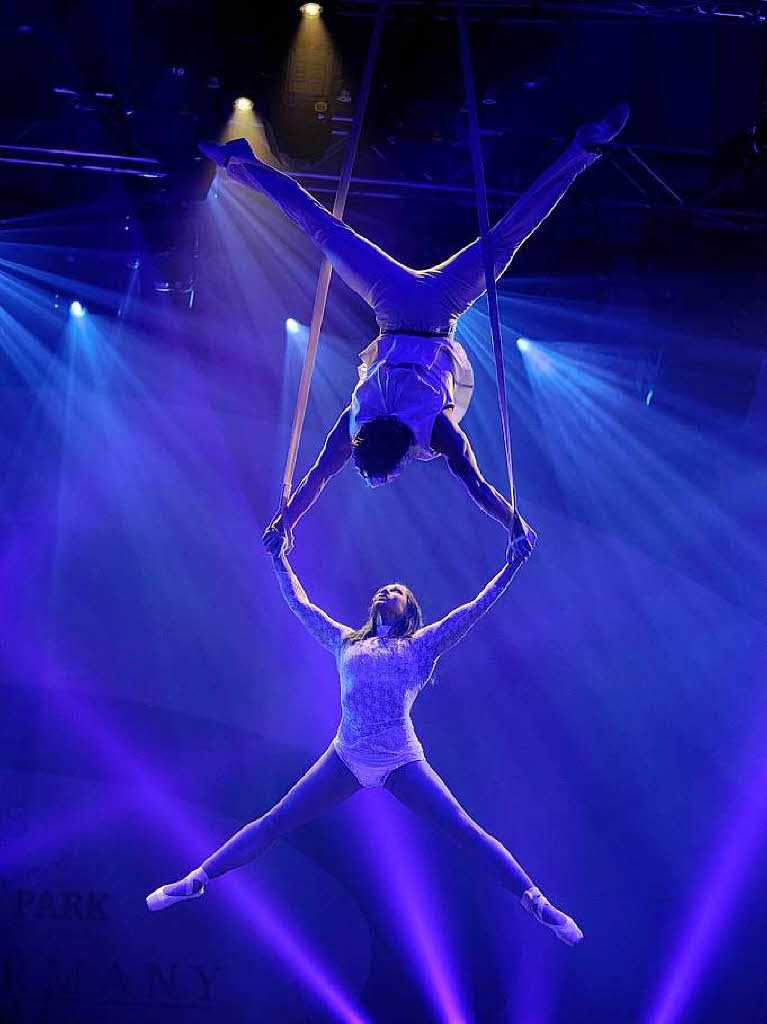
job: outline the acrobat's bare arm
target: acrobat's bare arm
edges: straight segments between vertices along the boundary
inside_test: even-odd
[[[270,534],[282,535],[287,541],[287,551],[292,547],[292,529],[311,506],[315,503],[328,481],[342,469],[350,459],[352,452],[352,444],[350,436],[350,407],[346,407],[329,433],[317,459],[293,493],[284,509],[277,513],[263,535],[264,542]]]
[[[431,448],[445,457],[451,473],[463,483],[475,503],[484,511],[507,529],[511,530],[514,510],[506,498],[491,485],[482,475],[468,437],[457,423],[444,411],[436,417],[431,437]]]

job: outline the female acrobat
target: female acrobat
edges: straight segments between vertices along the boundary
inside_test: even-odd
[[[522,901],[523,907],[568,945],[578,944],[583,934],[574,921],[550,903],[501,842],[484,831],[466,812],[427,761],[409,716],[413,703],[434,672],[437,659],[460,641],[503,592],[531,553],[537,535],[515,515],[505,564],[473,601],[456,608],[439,621],[423,627],[420,607],[410,589],[398,582],[383,587],[374,595],[365,624],[356,630],[337,622],[310,601],[287,559],[285,539],[271,534],[264,542],[272,554],[278,582],[286,602],[307,630],[335,656],[340,674],[342,719],[334,740],[322,756],[271,810],[245,826],[181,880],[158,888],[146,898],[149,910],[162,910],[179,901],[200,897],[216,878],[255,859],[275,841],[365,787],[384,787],[426,822],[442,830],[475,855],[485,872]]]

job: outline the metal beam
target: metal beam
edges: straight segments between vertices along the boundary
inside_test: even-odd
[[[683,158],[698,157],[706,166],[712,157],[710,151],[647,145],[626,146],[618,143],[611,147],[608,156],[622,175],[629,180],[638,194],[634,199],[590,196],[582,202],[592,208],[604,208],[687,217],[691,222],[714,225],[727,230],[759,232],[767,231],[767,211],[724,206],[717,207],[706,205],[715,193],[710,190],[699,196],[683,199],[678,190],[636,154],[641,153]],[[171,177],[169,169],[159,161],[150,158],[38,147],[0,146],[0,164],[20,164],[87,173],[95,172],[162,180]],[[388,199],[406,199],[419,194],[468,206],[474,205],[474,189],[468,186],[419,180],[377,177],[352,177],[351,194],[357,197]],[[335,193],[340,174],[303,171],[293,171],[293,177],[317,194]],[[488,188],[488,199],[493,207],[507,208],[522,194],[520,190],[496,189]],[[647,188],[614,159],[622,154],[630,155],[635,171],[644,173],[657,187],[653,190]],[[652,192],[658,189],[675,200],[671,202],[653,197]]]
[[[37,147],[0,144],[0,164],[9,164],[33,166],[89,172],[105,173],[153,179],[161,179],[168,176],[168,171],[158,160],[146,157],[46,147]]]
[[[727,207],[700,207],[695,205],[663,202],[647,198],[633,200],[591,196],[581,202],[592,208],[608,208],[627,211],[667,213],[678,217],[687,215],[692,222],[711,224],[731,231],[767,231],[767,211]],[[471,207],[475,202],[474,191],[471,187],[400,179],[352,178],[350,195],[362,198],[401,199],[417,194],[428,193],[432,198],[449,200]],[[293,177],[317,194],[334,193],[338,175],[303,172],[293,172]],[[515,190],[488,189],[488,198],[492,206],[508,208],[523,192]]]
[[[603,4],[587,0],[466,0],[468,15],[474,19],[484,16],[535,24],[577,20],[602,23],[627,20],[665,22],[672,21],[707,22],[721,25],[727,20],[739,20],[746,24],[763,26],[767,24],[767,3],[763,0],[609,0]],[[390,0],[388,17],[429,15],[438,19],[455,17],[456,0]],[[339,15],[350,17],[374,17],[376,0],[337,0],[336,10]]]

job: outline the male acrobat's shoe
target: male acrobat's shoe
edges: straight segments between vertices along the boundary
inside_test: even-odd
[[[219,166],[227,167],[231,160],[249,163],[259,163],[258,159],[254,154],[250,145],[245,139],[237,139],[223,144],[219,144],[209,141],[198,141],[198,147],[205,156]]]
[[[626,103],[621,103],[610,110],[600,121],[587,123],[579,127],[574,138],[584,149],[594,152],[599,152],[601,147],[609,143],[622,131],[626,124],[630,113],[630,106]]]

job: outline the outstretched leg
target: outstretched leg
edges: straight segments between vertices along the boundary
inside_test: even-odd
[[[319,759],[273,808],[261,817],[245,826],[202,863],[209,878],[214,878],[251,861],[284,835],[318,816],[331,807],[347,798],[361,788],[359,782],[337,754],[332,744]]]
[[[425,760],[411,762],[394,770],[384,784],[398,800],[431,825],[438,828],[479,859],[483,866],[506,888],[519,897],[534,884],[530,877],[500,842],[480,827],[466,812],[441,778]]]
[[[220,162],[226,159],[227,152],[232,154],[226,166],[230,177],[241,184],[264,194],[307,234],[321,250],[345,282],[367,302],[376,313],[386,312],[403,288],[418,287],[418,276],[415,271],[396,261],[379,247],[334,216],[286,173],[259,160],[244,140],[237,140],[225,146],[202,145],[203,152]]]
[[[162,909],[176,900],[198,895],[207,882],[253,860],[284,835],[313,819],[360,789],[360,783],[331,746],[306,773],[270,811],[243,827],[222,846],[207,858],[200,867],[177,882],[163,886],[150,896],[150,909]]]
[[[465,811],[440,777],[425,760],[409,763],[393,771],[384,784],[397,799],[424,820],[447,834],[479,861],[487,872],[522,901],[525,908],[541,921],[554,929],[561,939],[571,945],[580,940],[581,934],[573,920],[557,909],[539,893],[530,877],[501,842],[481,828]]]
[[[602,121],[582,126],[578,131],[573,142],[556,162],[543,172],[490,232],[494,258],[494,272],[496,280],[502,275],[523,243],[552,212],[580,173],[599,157],[598,147],[609,141],[624,127],[628,116],[628,107],[624,104],[611,110]],[[486,291],[482,242],[479,238],[447,260],[423,273],[442,294],[441,299],[452,320],[457,318]]]

